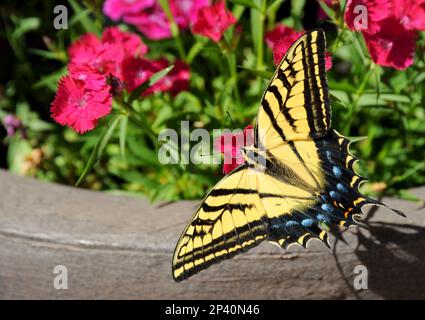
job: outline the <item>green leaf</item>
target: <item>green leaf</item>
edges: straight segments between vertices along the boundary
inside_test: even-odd
[[[327,5],[325,1],[318,1],[319,4],[322,9],[326,14],[329,18],[330,17],[332,21],[335,21],[335,15],[333,10]]]
[[[422,72],[416,76],[414,80],[414,83],[424,83],[425,81],[425,72]]]
[[[306,0],[298,0],[296,1],[291,1],[291,17],[293,18],[294,22],[294,27],[299,30],[302,29],[302,22],[304,14],[304,9],[306,2]]]
[[[329,93],[331,99],[333,99],[345,108],[347,109],[349,108],[347,104],[338,97],[338,94],[334,94],[334,93],[331,89]],[[344,94],[346,94],[345,91]]]
[[[45,76],[39,81],[33,84],[33,88],[34,90],[39,89],[45,87],[49,88],[51,91],[55,92],[57,88],[57,84],[60,78],[65,75],[67,71],[66,67],[63,67],[63,68],[51,74]]]
[[[107,130],[105,134],[101,140],[100,143],[98,150],[97,157],[99,160],[105,148],[111,138],[116,126],[120,120],[120,116],[116,116],[111,120],[111,124],[107,127]]]
[[[392,179],[392,183],[397,183],[402,181],[417,173],[419,171],[425,169],[425,162],[419,162],[417,165],[412,168],[411,168],[405,172],[400,176],[396,176]]]
[[[69,3],[78,19],[77,21],[80,22],[80,23],[85,30],[86,32],[90,32],[97,33],[97,29],[95,25],[88,15],[84,12],[88,9],[84,9],[77,1],[73,0],[69,0]]]
[[[128,99],[127,103],[130,104],[135,100],[139,98],[143,92],[163,78],[166,75],[173,69],[174,65],[171,65],[166,68],[154,74],[150,77],[149,81],[144,82],[131,92],[130,96]]]
[[[167,201],[174,200],[175,196],[175,191],[176,187],[175,184],[165,184],[167,185],[162,185],[158,188],[155,191],[151,199],[152,202],[157,202],[161,200]]]
[[[261,8],[257,5],[251,0],[229,0],[230,2],[246,7],[260,11],[261,11]]]
[[[175,44],[179,53],[180,57],[184,60],[185,60],[185,52],[183,44],[181,39],[179,35],[179,27],[175,21],[175,19],[168,0],[159,0],[158,2],[165,13],[167,17],[169,24],[171,33],[175,41]]]
[[[118,176],[128,182],[143,185],[143,187],[150,189],[153,189],[158,187],[158,183],[153,179],[147,178],[149,177],[145,174],[137,171],[132,170],[134,171],[124,171],[117,173]]]
[[[13,16],[13,19],[16,25],[15,29],[13,31],[12,36],[14,39],[18,39],[22,37],[25,33],[38,29],[40,25],[40,18],[37,17],[23,18],[18,19],[17,17]]]
[[[381,84],[380,86],[381,80],[381,71],[379,66],[377,66],[374,71],[375,75],[376,94],[376,102],[378,102],[381,92]]]
[[[152,125],[153,128],[158,128],[166,121],[171,118],[172,118],[176,111],[172,107],[168,105],[164,105],[159,111],[153,124]]]
[[[250,9],[250,19],[251,33],[257,59],[256,66],[259,69],[261,69],[263,65],[264,55],[264,16],[260,10],[254,9]],[[254,0],[256,5],[257,6],[262,8],[265,7],[265,0]]]
[[[91,14],[91,10],[89,9],[84,9],[80,11],[76,14],[70,19],[69,26],[67,27],[71,27],[78,23],[84,24],[89,22],[83,22],[87,19],[89,19],[89,15]]]
[[[365,64],[367,61],[367,59],[364,53],[360,38],[359,40],[359,36],[358,33],[354,32],[353,34],[352,32],[353,39],[353,43],[354,47]]]
[[[411,98],[407,95],[399,94],[389,94],[381,93],[379,98],[378,101],[382,100],[387,101],[399,102],[404,103],[409,103],[411,102]]]
[[[119,136],[120,152],[123,159],[125,160],[125,150],[126,144],[127,130],[128,120],[128,116],[124,115],[123,114],[120,118],[120,127]]]
[[[64,62],[66,61],[66,54],[63,52],[54,52],[45,50],[35,49],[28,49],[28,52],[34,55],[37,55],[43,57],[47,59],[54,60],[58,60]]]
[[[350,102],[349,96],[347,92],[342,90],[330,90],[330,96],[335,99],[346,108],[348,109],[348,104],[349,106]]]
[[[197,38],[197,41],[193,44],[188,53],[186,61],[189,65],[191,63],[201,50],[203,50],[204,47],[207,42],[207,39],[205,38]]]
[[[28,156],[32,152],[32,148],[28,140],[21,138],[19,133],[16,133],[12,138],[9,143],[8,151],[7,155],[8,169],[12,172],[18,174],[23,174],[22,170]]]
[[[159,167],[163,166],[159,163],[158,159],[158,156],[155,151],[148,147],[147,147],[145,142],[141,139],[135,139],[134,136],[130,136],[127,140],[128,147],[131,154],[136,157],[142,163],[155,167]]]
[[[112,121],[112,124],[108,127],[103,128],[99,137],[81,174],[75,185],[78,186],[82,183],[94,166],[97,160],[99,160],[102,154],[103,150],[108,142],[117,123],[119,118],[118,116],[115,116]]]
[[[272,1],[268,1],[266,7],[267,5],[267,12],[274,11],[278,9],[279,7],[285,0],[270,0]]]

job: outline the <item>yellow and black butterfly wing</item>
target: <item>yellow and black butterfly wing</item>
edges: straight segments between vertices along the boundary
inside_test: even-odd
[[[353,166],[357,159],[349,151],[349,140],[332,130],[325,67],[325,37],[322,30],[314,30],[303,35],[293,44],[279,65],[263,97],[256,125],[256,146],[266,151],[269,163],[265,173],[269,176],[279,180],[285,179],[287,186],[279,186],[278,193],[282,195],[288,194],[288,185],[296,186],[306,192],[314,201],[306,201],[301,205],[292,203],[292,207],[282,211],[278,216],[268,214],[271,233],[269,239],[285,247],[293,243],[298,243],[305,246],[310,238],[319,238],[327,244],[327,234],[325,230],[327,225],[337,225],[346,226],[359,223],[354,218],[362,214],[361,208],[368,204],[384,205],[359,193],[358,187],[364,179],[355,173]]]
[[[268,221],[258,194],[255,175],[249,172],[250,168],[246,165],[242,165],[234,170],[222,179],[208,194],[194,215],[178,241],[174,254],[172,268],[173,278],[177,281],[181,281],[212,264],[231,257],[256,245],[268,237],[269,231]]]
[[[306,33],[297,40],[289,49],[278,66],[263,96],[256,124],[256,145],[261,146],[269,150],[287,141],[324,137],[331,128],[331,116],[325,66],[325,52],[326,44],[324,32],[320,30],[315,30]]]

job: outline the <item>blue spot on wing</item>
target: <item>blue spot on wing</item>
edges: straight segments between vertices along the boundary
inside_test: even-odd
[[[298,222],[294,220],[290,220],[286,222],[286,227],[292,227],[298,225]]]
[[[321,205],[321,209],[327,212],[332,212],[332,206],[328,205],[330,204],[325,203]]]
[[[326,215],[322,214],[318,214],[317,216],[317,220],[321,221],[322,222],[330,222],[330,220]]]
[[[332,199],[338,200],[340,199],[340,195],[336,192],[332,190],[332,191],[329,192],[330,195]]]
[[[301,222],[301,224],[305,227],[310,227],[314,224],[314,220],[312,219],[303,219]]]
[[[347,190],[345,186],[341,183],[338,183],[337,185],[337,189],[343,192],[347,192]]]
[[[333,172],[336,177],[339,178],[341,177],[342,173],[340,168],[336,166],[333,166]]]

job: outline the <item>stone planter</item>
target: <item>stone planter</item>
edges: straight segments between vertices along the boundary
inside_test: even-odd
[[[402,218],[384,209],[368,212],[367,220],[370,230],[351,229],[342,233],[342,239],[333,239],[333,248],[329,249],[319,242],[312,241],[308,250],[296,247],[285,251],[266,242],[248,252],[214,266],[181,283],[175,283],[171,276],[171,258],[176,241],[196,206],[196,202],[184,201],[162,206],[152,206],[144,199],[113,195],[42,182],[12,175],[0,170],[0,299],[26,298],[107,299],[267,299],[318,298],[357,299],[425,298],[425,209],[417,209],[417,204],[393,199],[384,199],[386,203],[405,212],[409,217]],[[368,290],[355,290],[353,285],[355,265],[365,265],[368,271]],[[68,273],[68,290],[54,289],[54,268],[58,265],[66,266]],[[416,194],[425,198],[425,187],[412,190]]]

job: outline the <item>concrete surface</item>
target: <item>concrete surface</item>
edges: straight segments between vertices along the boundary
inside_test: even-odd
[[[173,249],[180,234],[196,206],[196,202],[184,201],[162,206],[153,206],[143,199],[113,195],[42,182],[12,175],[0,169],[0,298],[5,299],[78,299],[292,299],[296,298],[361,299],[425,298],[425,210],[414,203],[392,199],[383,199],[387,204],[405,212],[409,217],[403,218],[384,209],[375,210],[366,216],[370,231],[353,228],[343,233],[330,250],[319,242],[312,241],[308,250],[292,247],[288,252],[266,242],[248,252],[214,266],[181,283],[175,283],[171,276],[171,262]],[[53,270],[56,265],[65,265],[68,271],[68,290],[56,290],[53,285],[54,277]],[[355,265],[365,265],[369,273],[367,290],[355,290],[353,286]],[[415,194],[425,198],[425,187],[412,190]]]

